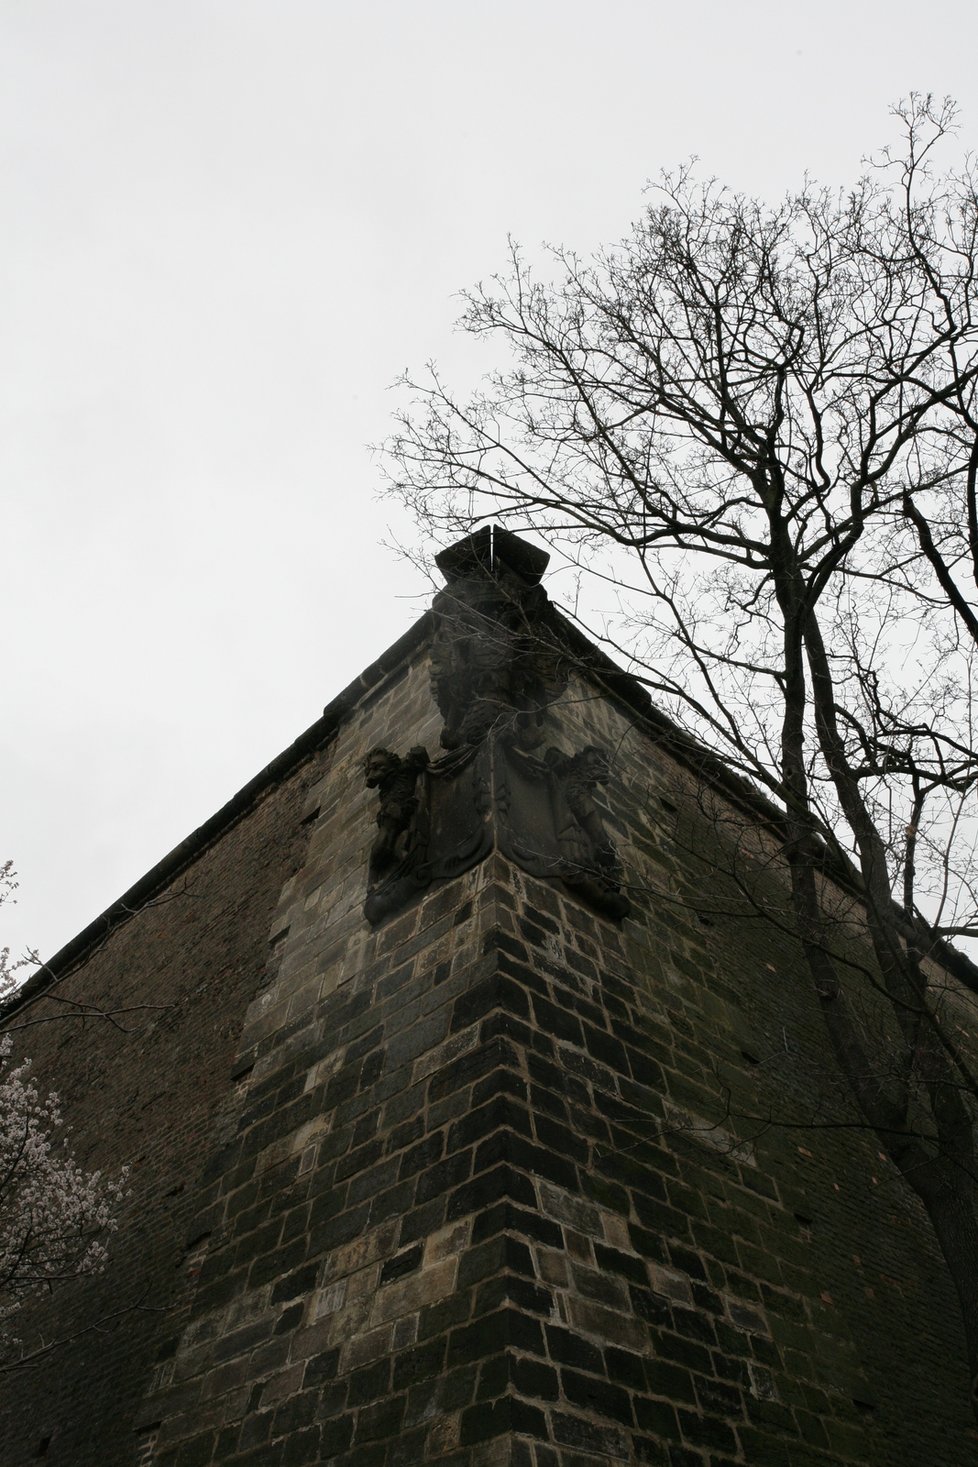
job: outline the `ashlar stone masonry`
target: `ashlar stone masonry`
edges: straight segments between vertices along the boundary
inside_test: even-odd
[[[160,1004],[131,1033],[43,1024],[31,1032],[38,1075],[61,1088],[88,1164],[135,1163],[135,1189],[108,1274],[25,1312],[25,1331],[63,1333],[99,1322],[29,1372],[3,1380],[2,1463],[164,1467],[611,1467],[965,1466],[977,1457],[954,1295],[921,1212],[851,1112],[792,938],[772,813],[684,739],[552,609],[541,586],[545,554],[498,529],[453,546],[440,561],[447,582],[431,612],[266,772],[64,953],[6,1022],[53,1012],[58,998]],[[859,904],[841,887],[829,895],[859,945]]]

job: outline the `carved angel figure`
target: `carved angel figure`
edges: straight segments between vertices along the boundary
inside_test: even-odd
[[[371,849],[369,864],[370,880],[372,885],[406,855],[410,833],[418,808],[416,788],[418,776],[429,764],[428,752],[421,746],[415,746],[402,758],[386,748],[378,747],[369,750],[363,761],[364,778],[368,788],[378,788],[380,802],[376,819],[378,834]]]
[[[572,756],[565,755],[555,748],[548,749],[547,762],[560,780],[564,800],[574,823],[557,832],[561,846],[572,859],[583,867],[590,867],[610,879],[618,879],[620,869],[616,850],[605,829],[603,813],[594,797],[595,785],[607,783],[611,776],[607,754],[597,746],[588,745]]]

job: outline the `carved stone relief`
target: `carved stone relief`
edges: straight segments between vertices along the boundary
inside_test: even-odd
[[[503,738],[497,742],[495,783],[499,846],[502,852],[532,875],[556,878],[598,910],[616,920],[626,916],[631,906],[622,892],[623,872],[617,852],[605,825],[605,812],[596,799],[595,788],[611,779],[607,754],[591,745],[571,755],[549,746],[542,758]]]
[[[570,756],[551,746],[542,757],[520,747],[516,739],[498,736],[430,763],[425,750],[415,749],[402,759],[387,750],[373,750],[364,762],[368,786],[379,788],[378,834],[371,851],[366,916],[374,925],[410,903],[435,881],[450,879],[477,865],[497,843],[501,852],[531,875],[558,880],[601,913],[618,921],[629,912],[629,902],[622,892],[622,869],[594,791],[611,777],[606,754],[592,745]]]
[[[364,763],[367,787],[379,786],[378,834],[371,851],[365,915],[374,925],[407,905],[435,881],[451,879],[478,864],[492,848],[488,768],[485,750],[467,749],[430,763],[426,749],[416,748],[404,760],[387,750],[373,750]],[[397,765],[400,773],[391,775],[390,808],[385,814],[385,791],[382,781],[371,776],[383,766],[393,768]]]
[[[373,748],[364,758],[364,777],[368,788],[378,788],[379,806],[376,818],[378,833],[371,848],[369,863],[369,878],[371,885],[376,885],[393,869],[404,865],[417,843],[419,828],[418,816],[419,800],[416,791],[418,776],[429,764],[429,755],[422,746],[414,746],[403,759],[386,748]]]
[[[449,750],[477,744],[495,727],[507,726],[528,747],[539,740],[543,712],[566,685],[566,668],[549,619],[549,601],[539,581],[550,557],[505,531],[489,526],[444,551],[436,560],[448,583],[431,604],[436,627],[432,650],[432,688],[444,722],[440,743]]]
[[[558,880],[597,910],[617,920],[627,914],[630,905],[622,893],[622,869],[595,790],[611,778],[607,755],[593,744],[569,754],[552,745],[541,755],[550,707],[567,683],[567,664],[548,599],[539,583],[549,556],[504,530],[489,526],[444,551],[436,560],[448,583],[433,601],[432,689],[444,722],[440,743],[450,752],[435,761],[419,746],[402,757],[387,749],[373,749],[363,761],[366,783],[379,792],[378,831],[370,853],[366,915],[373,924],[405,906],[433,882],[458,876],[481,861],[494,846],[532,875]]]

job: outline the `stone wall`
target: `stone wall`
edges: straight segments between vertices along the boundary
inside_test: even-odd
[[[754,886],[777,921],[785,891],[754,820],[710,801],[623,711],[580,681],[550,714],[553,737],[570,749],[589,739],[617,751],[609,797],[630,877],[634,914],[621,927],[594,915],[558,886],[528,878],[497,855],[371,932],[360,913],[375,800],[361,786],[359,760],[377,742],[437,744],[424,666],[414,669],[341,731],[303,870],[279,916],[287,931],[278,979],[251,1008],[240,1064],[254,1061],[234,1143],[203,1202],[209,1245],[185,1330],[148,1413],[163,1420],[155,1461],[391,1467],[423,1462],[581,1467],[628,1461],[666,1464],[967,1462],[974,1454],[962,1350],[952,1297],[924,1221],[867,1136],[851,1123],[797,953],[776,925],[751,913],[727,871],[751,852],[763,874]]]
[[[130,1191],[105,1274],[21,1310],[12,1324],[28,1353],[57,1339],[76,1338],[28,1368],[0,1376],[0,1462],[7,1467],[42,1459],[56,1464],[118,1466],[136,1461],[138,1409],[170,1311],[196,1261],[186,1242],[200,1173],[223,1123],[234,1107],[232,1069],[245,1008],[277,959],[268,931],[282,887],[300,862],[308,831],[301,824],[309,764],[260,796],[209,846],[89,952],[87,959],[8,1020],[19,1053],[29,1055],[38,1087],[58,1092],[77,1161],[115,1175],[124,1164],[130,1166]]]
[[[620,924],[597,915],[558,883],[532,878],[496,854],[372,929],[362,913],[377,797],[363,787],[361,759],[373,745],[437,747],[440,722],[419,652],[349,710],[328,753],[258,808],[251,895],[236,867],[226,907],[224,978],[200,994],[196,1040],[189,977],[184,1038],[198,1068],[174,1086],[167,1056],[143,1050],[169,1076],[144,1166],[164,1172],[154,1198],[183,1181],[168,1234],[174,1286],[143,1331],[154,1340],[137,1409],[130,1384],[114,1399],[68,1393],[53,1413],[48,1461],[76,1466],[140,1461],[159,1467],[415,1467],[601,1467],[624,1462],[680,1467],[964,1466],[976,1455],[954,1296],[921,1212],[854,1116],[834,1067],[798,953],[783,926],[784,890],[772,840],[752,814],[705,792],[696,771],[676,763],[647,726],[588,679],[573,681],[547,715],[547,738],[568,751],[590,742],[611,751],[613,777],[604,794],[626,869],[633,912]],[[169,928],[146,947],[166,909],[156,907],[118,933],[114,972],[150,973],[201,969]],[[134,1157],[141,1143],[120,1137],[112,1155]],[[858,914],[838,900],[858,944]]]

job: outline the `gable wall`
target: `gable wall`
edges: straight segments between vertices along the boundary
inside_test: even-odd
[[[46,1440],[45,1462],[130,1464],[135,1446],[134,1421],[166,1319],[193,1259],[185,1248],[196,1183],[232,1092],[231,1070],[246,1005],[268,975],[270,923],[283,886],[300,862],[308,831],[301,824],[309,765],[274,788],[138,912],[114,931],[46,996],[15,1012],[10,1021],[18,1053],[31,1056],[33,1077],[42,1091],[57,1091],[78,1163],[113,1174],[128,1164],[130,1193],[113,1240],[108,1272],[19,1311],[15,1330],[27,1349],[85,1332],[32,1368],[0,1376],[0,1460],[8,1467],[35,1460]]]
[[[604,794],[626,866],[634,912],[621,926],[595,915],[555,883],[533,880],[496,855],[372,931],[361,914],[377,796],[362,786],[361,757],[373,745],[437,747],[439,723],[422,657],[353,709],[332,745],[202,858],[196,899],[152,908],[122,929],[89,966],[90,990],[182,995],[179,1052],[162,1047],[161,1020],[141,1038],[137,1099],[96,1108],[90,1096],[132,1067],[81,1030],[49,1063],[73,1076],[65,1096],[79,1134],[99,1136],[91,1157],[135,1158],[153,1183],[133,1204],[134,1232],[152,1252],[151,1276],[175,1280],[166,1315],[128,1321],[112,1336],[85,1395],[86,1345],[50,1408],[50,1462],[261,1465],[598,1467],[625,1461],[685,1466],[970,1463],[975,1449],[954,1299],[922,1216],[847,1107],[795,947],[777,926],[784,888],[776,872],[759,888],[774,923],[749,910],[730,872],[763,869],[771,846],[738,836],[739,816],[715,808],[631,716],[581,681],[549,713],[548,738],[567,752],[594,742],[612,753],[613,779]],[[118,1262],[98,1286],[114,1297],[131,1284],[135,1243],[119,1241]],[[98,1112],[133,1114],[108,1142]]]

